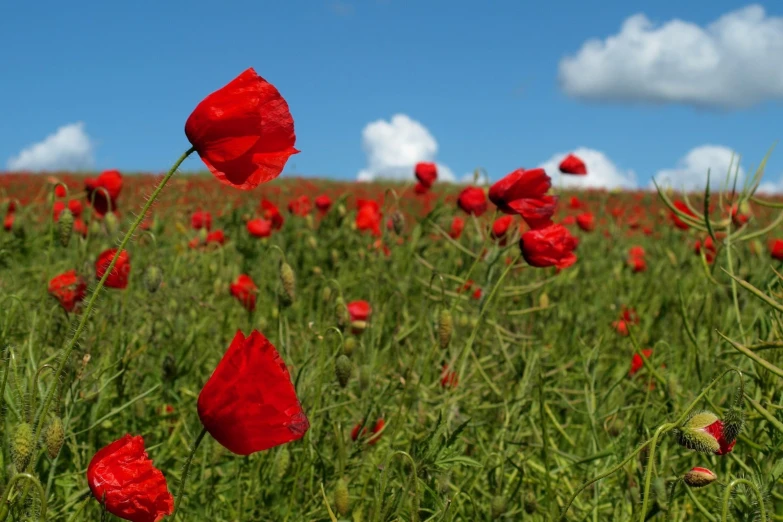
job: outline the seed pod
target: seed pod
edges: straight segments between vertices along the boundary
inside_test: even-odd
[[[338,357],[335,364],[335,372],[339,383],[342,388],[346,387],[349,381],[353,371],[353,367],[351,361],[347,356],[343,354]]]
[[[493,497],[491,503],[491,511],[492,519],[497,519],[501,517],[506,511],[506,501],[504,497],[500,495],[496,495],[498,496]]]
[[[17,472],[23,472],[28,464],[35,448],[34,436],[32,426],[26,422],[22,422],[17,427],[12,442],[12,458]]]
[[[151,293],[155,293],[159,288],[163,280],[163,274],[161,269],[156,265],[150,265],[145,272],[144,277],[144,283],[147,290]]]
[[[275,463],[275,476],[278,480],[282,480],[285,476],[288,470],[289,465],[290,461],[290,454],[286,446],[282,446],[276,456]]]
[[[349,510],[349,495],[347,482],[342,478],[337,481],[335,488],[335,496],[334,498],[336,511],[341,516],[346,516]]]
[[[453,328],[453,324],[451,312],[446,308],[442,308],[439,314],[438,323],[438,329],[440,348],[445,350],[448,346],[452,336]]]
[[[60,417],[56,417],[48,424],[45,435],[45,443],[47,450],[48,456],[52,459],[56,458],[60,451],[64,443],[64,439],[65,437],[63,423]]]
[[[394,231],[398,236],[402,234],[405,224],[405,219],[402,213],[398,210],[392,214],[391,218]]]
[[[295,275],[293,269],[287,262],[281,262],[279,273],[283,289],[283,303],[286,305],[290,305],[295,300]]]
[[[67,247],[71,237],[74,225],[74,217],[71,211],[66,208],[60,213],[58,223],[58,235],[61,246]]]
[[[347,212],[347,210],[344,204],[341,203],[337,205],[337,214],[342,218],[346,216]]]
[[[356,346],[356,339],[352,337],[345,338],[343,345],[343,350],[345,355],[349,357],[351,356]]]
[[[106,227],[106,229],[109,235],[113,235],[117,233],[119,226],[119,221],[117,217],[113,212],[109,212],[104,216],[104,220]]]

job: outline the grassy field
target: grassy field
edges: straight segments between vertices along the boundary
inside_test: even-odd
[[[210,177],[175,175],[128,248],[127,288],[104,288],[67,359],[62,359],[97,280],[95,263],[101,253],[117,245],[158,180],[152,176],[124,176],[115,216],[99,219],[90,209],[81,176],[5,176],[0,179],[6,230],[0,234],[0,266],[3,426],[0,474],[7,520],[39,520],[45,503],[47,520],[112,520],[88,486],[87,469],[97,451],[127,434],[142,436],[146,450],[176,498],[193,443],[203,430],[197,407],[200,392],[238,332],[259,331],[278,349],[310,427],[300,439],[246,456],[234,454],[206,433],[194,455],[176,519],[198,521],[257,521],[656,520],[783,520],[781,445],[783,433],[782,354],[780,251],[774,249],[781,202],[723,193],[690,196],[694,217],[677,218],[659,193],[563,192],[555,218],[578,238],[577,262],[565,269],[530,267],[520,255],[519,235],[526,228],[516,215],[503,238],[493,238],[494,205],[481,216],[466,215],[455,203],[459,187],[442,184],[422,196],[410,186],[281,179],[250,191],[232,191]],[[48,291],[51,279],[71,269],[88,284],[84,301],[70,312]],[[273,217],[263,199],[278,206],[283,224],[264,239],[248,232],[248,220]],[[53,218],[54,206],[80,200],[83,213],[73,233]],[[382,217],[379,230],[365,230],[356,210],[359,198],[376,200]],[[230,290],[242,273],[254,280],[255,306],[240,292]],[[370,305],[368,317],[349,317],[358,300]],[[332,200],[327,212],[313,205],[320,194]],[[52,426],[62,420],[63,447]],[[452,229],[455,216],[464,221],[460,235]],[[706,430],[722,418],[722,433]],[[55,198],[57,180],[69,188]],[[211,214],[208,236],[203,213]],[[688,475],[694,466],[711,470]]]

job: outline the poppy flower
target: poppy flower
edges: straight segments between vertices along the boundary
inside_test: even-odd
[[[680,218],[676,212],[670,211],[670,216],[674,225],[679,229],[683,230],[687,230],[690,228],[688,224]],[[682,213],[686,215],[691,217],[696,218],[696,216],[690,209],[687,204],[680,200],[674,201],[674,207]]]
[[[645,257],[646,253],[643,247],[639,246],[632,246],[629,250],[629,256],[632,257]]]
[[[592,231],[595,227],[595,219],[593,214],[589,212],[576,216],[576,222],[580,229],[586,232]]]
[[[741,212],[739,206],[735,204],[730,207],[730,213],[733,223],[735,227],[740,228],[746,224],[749,220],[750,216],[745,212]]]
[[[713,241],[711,236],[708,236],[703,243],[699,240],[696,241],[694,245],[694,253],[700,256],[703,250],[705,259],[708,264],[712,264],[714,260],[716,253],[716,248]]]
[[[70,200],[68,203],[68,208],[75,218],[79,218],[83,211],[83,206],[80,200]]]
[[[719,418],[713,412],[706,411],[693,414],[677,432],[678,443],[684,447],[706,453],[711,453],[720,456],[731,452],[736,444],[736,431],[732,434],[726,432],[726,423]]]
[[[783,261],[783,239],[776,239],[771,241],[769,246],[770,252],[770,256],[774,259],[781,261]]]
[[[11,231],[13,227],[15,220],[15,213],[13,212],[8,212],[5,217],[4,220],[4,230],[9,231]]]
[[[491,233],[493,238],[502,240],[500,244],[505,245],[505,237],[513,221],[513,216],[502,216],[494,221],[492,227],[492,231]]]
[[[88,231],[86,223],[80,218],[75,218],[73,226],[73,231],[79,234],[83,237],[87,237]]]
[[[66,187],[62,184],[59,184],[55,185],[54,190],[55,197],[60,198],[65,198],[67,195],[67,191]]]
[[[205,240],[206,244],[215,243],[220,245],[224,245],[226,238],[223,230],[215,230],[215,231],[208,233]]]
[[[332,205],[332,202],[328,195],[321,195],[315,198],[315,205],[318,210],[322,213],[328,212]]]
[[[305,216],[309,214],[312,208],[312,205],[310,199],[307,195],[301,195],[288,203],[288,211],[292,214],[300,216]]]
[[[561,173],[574,175],[586,175],[587,171],[585,163],[578,157],[572,154],[570,154],[564,158],[558,166]]]
[[[200,210],[195,212],[191,216],[191,228],[195,230],[206,229],[207,231],[211,230],[212,226],[212,216],[210,212]]]
[[[294,146],[295,140],[294,123],[287,103],[274,86],[259,76],[251,67],[222,88],[207,96],[195,109],[186,122],[184,133],[211,173],[221,182],[243,190],[248,190],[279,176],[290,156],[299,152]]]
[[[252,311],[255,309],[256,301],[256,296],[258,289],[251,277],[245,274],[243,274],[238,276],[236,280],[230,285],[230,292],[248,311]]]
[[[265,238],[270,236],[272,232],[272,222],[261,218],[257,218],[248,221],[246,225],[248,231],[250,235],[254,237],[261,238]]]
[[[370,231],[372,235],[379,236],[381,235],[381,225],[382,217],[379,204],[373,200],[358,200],[357,202],[358,210],[355,221],[357,230],[362,231]]]
[[[53,208],[53,219],[56,223],[58,221],[61,213],[65,210],[66,206],[65,202],[59,201],[55,201],[52,208]]]
[[[346,305],[352,322],[357,321],[367,321],[372,313],[371,305],[366,300],[357,300],[351,302]]]
[[[129,252],[122,250],[119,255],[117,261],[108,276],[104,284],[108,288],[123,289],[127,288],[129,275],[131,268]],[[112,260],[117,253],[117,249],[112,248],[104,251],[98,257],[95,264],[96,279],[100,280],[104,275]]]
[[[428,188],[429,188],[433,185],[437,178],[437,168],[435,163],[429,162],[418,162],[415,167],[415,176],[419,183]]]
[[[443,365],[440,383],[443,388],[456,388],[459,382],[458,375],[453,371],[449,369],[448,365]]]
[[[110,513],[120,518],[134,522],[157,522],[173,512],[174,500],[168,489],[166,480],[162,472],[155,467],[145,451],[143,437],[127,435],[98,451],[93,457],[87,469],[88,484],[93,495],[106,509]]]
[[[204,427],[214,439],[234,454],[247,455],[303,438],[309,427],[309,422],[302,409],[287,368],[274,346],[259,332],[254,330],[246,338],[241,331],[237,332],[228,349],[200,393],[198,400],[198,415]]]
[[[464,211],[465,213],[480,216],[486,211],[488,206],[486,196],[483,190],[477,187],[467,187],[461,191],[458,197],[457,203],[460,209]]]
[[[629,372],[629,376],[633,376],[641,370],[644,364],[643,360],[639,353],[635,353],[632,358],[630,367]],[[642,350],[642,353],[647,360],[652,356],[653,350],[649,348]]]
[[[76,308],[83,300],[86,294],[87,284],[80,276],[78,276],[75,270],[71,270],[56,276],[49,281],[48,288],[49,294],[56,298],[66,312],[73,312]]]
[[[427,186],[420,182],[417,182],[415,186],[414,187],[414,192],[419,195],[424,194],[425,194],[429,191],[430,187]]]
[[[464,220],[456,215],[452,221],[450,227],[449,236],[453,239],[459,239],[464,229]]]
[[[265,199],[261,201],[261,212],[265,219],[271,222],[274,230],[278,230],[283,227],[284,219],[277,206],[270,201]]]
[[[122,189],[123,185],[123,178],[121,174],[118,170],[110,170],[102,172],[97,178],[85,178],[86,199],[88,204],[93,205],[94,211],[98,216],[102,216],[109,211],[117,208],[117,200]]]
[[[634,273],[644,272],[647,268],[646,260],[641,257],[629,257],[628,264],[631,268]]]
[[[529,170],[517,169],[491,186],[489,193],[489,197],[502,213],[521,215],[531,228],[542,228],[549,225],[557,204],[558,198],[545,194],[551,187],[551,179],[542,168]]]
[[[523,256],[529,265],[536,267],[544,267],[555,266],[561,269],[569,267],[577,261],[577,257],[573,252],[577,246],[577,241],[563,225],[554,224],[543,228],[530,230],[524,233],[520,240],[520,246]]]
[[[577,209],[581,208],[582,204],[580,200],[575,196],[572,196],[569,201],[569,208],[572,209]]]
[[[384,420],[382,418],[377,420],[372,429],[372,436],[366,441],[370,445],[375,445],[380,440],[381,436],[380,432],[384,428],[385,424]],[[367,427],[363,428],[361,423],[357,423],[351,431],[351,437],[354,442],[358,440],[360,436],[364,438],[367,434]]]

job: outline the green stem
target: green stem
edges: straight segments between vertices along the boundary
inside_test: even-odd
[[[659,438],[663,434],[674,428],[676,425],[668,424],[663,424],[657,428],[652,438],[650,447],[647,467],[645,473],[645,477],[641,515],[640,522],[645,522],[649,501],[649,494],[652,476],[652,471],[654,467],[654,460],[655,452]]]
[[[171,516],[172,521],[176,520],[176,513],[181,502],[184,491],[184,487],[188,477],[193,458],[207,432],[206,428],[204,427],[197,437],[194,443],[183,470],[176,498],[173,512]]]
[[[8,483],[3,494],[2,505],[0,508],[0,522],[4,522],[7,518],[9,513],[8,495],[10,491],[14,491],[15,483],[22,479],[25,479],[37,489],[39,493],[41,504],[41,514],[39,520],[45,521],[47,509],[46,495],[43,488],[38,479],[29,473],[18,473]]]
[[[725,489],[722,502],[722,507],[721,522],[727,522],[728,518],[728,510],[731,493],[734,487],[740,484],[744,484],[752,490],[756,497],[759,507],[760,520],[763,522],[767,522],[766,512],[763,498],[756,484],[746,479],[735,479]]]

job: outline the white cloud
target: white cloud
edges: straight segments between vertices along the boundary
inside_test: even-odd
[[[783,98],[783,69],[780,65],[783,54],[783,18],[768,16],[761,5],[751,5],[724,15],[705,27],[677,19],[655,26],[643,13],[626,18],[619,33],[602,40],[588,40],[574,56],[565,57],[559,64],[560,87],[569,95],[589,100],[671,103],[728,108],[747,107],[764,101]]]
[[[7,167],[10,171],[45,171],[68,170],[83,170],[91,168],[94,163],[93,153],[94,145],[90,138],[86,133],[82,122],[77,122],[60,127],[55,133],[48,136],[44,140],[26,147],[16,156],[8,160]]]
[[[435,161],[438,148],[438,143],[425,126],[404,114],[396,114],[388,121],[381,119],[367,124],[362,133],[362,144],[367,157],[367,166],[358,173],[358,181],[371,181],[377,179],[413,180],[415,163],[422,161]],[[452,171],[445,165],[437,163],[439,181],[453,182],[455,177]]]
[[[660,170],[654,177],[658,184],[680,190],[703,190],[706,186],[708,170],[710,174],[710,186],[715,189],[725,188],[727,176],[731,167],[731,178],[729,191],[733,185],[734,176],[740,157],[730,149],[723,146],[713,145],[702,145],[691,150],[680,160],[675,168]],[[737,189],[741,189],[745,173],[744,169],[740,166]]]
[[[636,187],[636,177],[633,170],[622,170],[609,159],[603,152],[584,147],[580,147],[572,151],[557,153],[541,165],[552,179],[553,186],[557,188],[603,188],[610,189],[619,188],[632,189]],[[569,153],[573,153],[585,163],[587,170],[587,175],[565,175],[559,172],[559,164]]]
[[[483,171],[479,171],[477,176],[475,171],[465,173],[460,179],[458,183],[461,184],[467,185],[484,186],[489,184],[489,180],[487,176]]]

